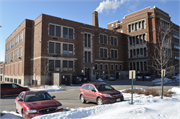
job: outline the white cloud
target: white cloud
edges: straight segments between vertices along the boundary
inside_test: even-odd
[[[98,7],[97,7],[95,11],[99,11],[97,12],[101,13],[105,10],[108,11],[112,9],[112,10],[116,10],[120,5],[121,4],[122,4],[127,1],[130,1],[128,0],[107,0],[102,2],[101,2]]]

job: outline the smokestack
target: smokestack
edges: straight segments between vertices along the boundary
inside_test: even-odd
[[[98,27],[99,27],[98,20],[98,12],[97,11],[93,11],[93,16],[92,25]]]

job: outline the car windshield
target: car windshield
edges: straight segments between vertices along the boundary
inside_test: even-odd
[[[37,92],[35,93],[29,93],[25,95],[25,96],[24,102],[28,102],[37,101],[46,100],[50,100],[53,98],[46,92]]]
[[[100,84],[102,85],[95,85],[98,91],[103,91],[114,90],[114,88],[109,85],[105,84]]]

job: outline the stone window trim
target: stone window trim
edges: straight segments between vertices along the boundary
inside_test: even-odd
[[[73,39],[75,39],[75,29],[72,27],[67,26],[53,23],[49,23],[48,26],[48,35],[52,37],[59,38],[70,39],[72,38],[69,38],[69,29],[68,31],[67,35],[68,33],[68,38],[64,38],[63,35],[63,27],[67,28],[70,29],[68,28],[73,29]],[[55,32],[56,27],[57,26],[61,27],[61,30],[60,37],[56,36],[56,34],[56,33],[54,33],[55,35],[53,36],[49,34],[50,27],[49,29],[50,24],[51,25],[54,25],[55,27],[54,26],[54,31]]]
[[[114,64],[110,64],[110,70],[113,71],[114,71]],[[112,68],[113,65],[113,70]]]
[[[111,35],[110,38],[110,45],[113,46],[118,46],[118,37],[116,36]],[[112,36],[114,41],[114,38],[116,38],[117,44],[115,45],[116,44],[111,44],[111,38]],[[114,43],[115,42],[113,42],[113,43]]]
[[[99,48],[99,56],[100,58],[108,58],[109,57],[108,54],[108,48],[104,47],[100,47]],[[107,57],[104,57],[104,55],[103,53],[103,57],[101,57],[100,50],[101,48],[104,49],[102,50],[107,49]],[[104,51],[102,52],[104,53]]]
[[[110,58],[114,59],[118,59],[119,58],[118,55],[118,49],[111,48],[110,51]],[[117,58],[113,58],[111,56],[111,50],[116,50],[117,52]],[[114,57],[115,57],[115,53],[114,52]]]
[[[104,70],[108,71],[109,69],[109,64],[105,63],[104,68]],[[107,70],[106,68],[107,65]]]
[[[108,44],[108,35],[106,34],[100,33],[99,36],[99,43],[102,44],[106,45]],[[103,35],[103,43],[100,43],[100,35]],[[105,35],[107,39],[106,38],[107,42],[106,40],[107,43],[105,44],[104,41],[104,35]]]
[[[82,32],[83,36],[83,45],[84,49],[92,49],[93,43],[92,45],[92,40],[93,38],[91,37],[95,36],[91,33],[89,32]],[[87,36],[90,35],[90,46],[89,48],[87,43],[87,47],[85,47],[85,43],[84,42],[85,38],[85,34],[87,34]]]
[[[99,66],[99,70],[102,71],[104,70],[104,66],[103,63],[100,63]],[[102,68],[101,70],[101,66],[102,64]]]
[[[63,53],[63,44],[65,44],[70,45],[68,44],[73,45],[73,55],[66,54],[69,56],[74,56],[75,54],[75,50],[74,46],[76,46],[72,43],[64,42],[55,41],[49,40],[48,43],[48,49],[47,47],[48,54],[56,55],[58,53],[49,53],[49,42],[58,43],[60,43],[60,54],[58,55],[66,55],[64,54]],[[56,49],[56,47],[54,47],[54,52]],[[55,45],[54,44],[54,46],[55,46]],[[68,48],[69,48],[69,47],[68,46]],[[69,52],[69,49],[68,50]]]
[[[130,33],[135,31],[138,31],[143,29],[142,27],[142,23],[144,20],[144,29],[147,29],[146,28],[146,19],[143,18],[143,19],[138,20],[131,22],[127,24],[127,33]],[[129,32],[129,24],[131,26],[130,29],[131,28],[131,32],[130,32]],[[135,30],[136,29],[135,26],[136,22],[137,24],[137,30]],[[132,30],[132,26],[134,23],[134,29],[133,28]],[[141,23],[140,26],[139,28],[139,23]]]
[[[69,60],[63,59],[58,61],[60,61],[60,71],[55,71],[56,65],[55,67],[55,63],[56,59],[53,59],[49,58],[48,61],[48,72],[64,72],[63,69],[63,61],[67,61],[67,66],[69,70],[69,61],[72,61],[73,63],[73,67],[72,71],[65,71],[68,72],[74,72],[75,71],[74,64],[75,66],[75,61],[73,60]],[[54,71],[50,71],[49,68],[49,61],[52,60],[54,61]],[[58,59],[57,58],[57,60],[58,60]]]

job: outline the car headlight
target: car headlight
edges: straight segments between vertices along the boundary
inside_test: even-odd
[[[105,98],[106,97],[113,97],[111,95],[107,94],[103,94]]]
[[[62,106],[58,106],[57,109],[62,109],[63,107]]]
[[[26,110],[27,113],[36,113],[38,111],[35,109],[29,109],[31,110]]]

